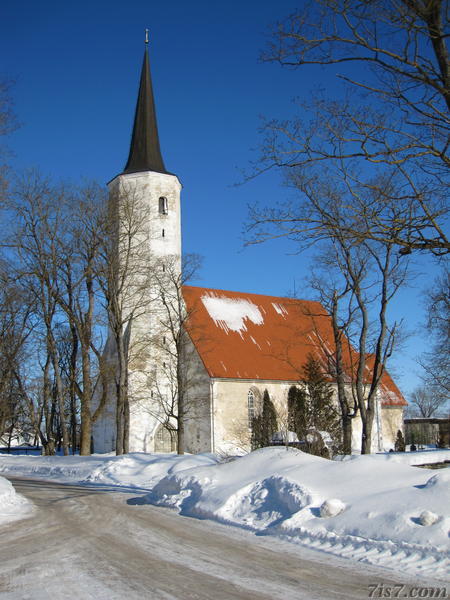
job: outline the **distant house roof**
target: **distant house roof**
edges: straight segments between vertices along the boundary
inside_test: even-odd
[[[184,286],[183,293],[189,315],[188,330],[191,338],[210,377],[215,378],[282,381],[293,382],[300,380],[302,368],[311,352],[323,365],[324,371],[328,371],[329,359],[335,353],[331,318],[320,303],[302,300],[188,286]],[[406,405],[406,401],[388,373],[385,373],[380,387],[383,405]]]

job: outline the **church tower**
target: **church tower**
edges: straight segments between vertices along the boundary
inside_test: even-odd
[[[174,256],[181,257],[180,183],[177,177],[166,170],[160,148],[155,106],[150,70],[148,51],[146,46],[142,67],[131,141],[128,159],[123,172],[108,183],[111,194],[120,193],[130,186],[142,200],[148,211],[149,242],[148,253],[151,258]]]
[[[119,318],[118,329],[122,327],[127,366],[123,378],[128,390],[128,401],[121,418],[129,421],[129,451],[154,451],[156,437],[164,419],[155,399],[156,393],[170,384],[161,379],[161,344],[166,342],[161,327],[161,316],[164,310],[161,300],[161,287],[166,269],[181,273],[181,228],[180,197],[181,185],[177,177],[166,169],[160,148],[147,44],[146,40],[129,155],[124,170],[109,183],[110,212],[114,217],[114,253],[117,258],[116,272],[114,276],[116,280]],[[95,452],[114,452],[117,442],[116,387],[120,362],[118,345],[111,327],[106,349],[109,363],[115,372],[115,383],[108,391],[108,400],[104,414],[95,425]]]

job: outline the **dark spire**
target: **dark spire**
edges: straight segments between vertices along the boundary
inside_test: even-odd
[[[139,91],[135,114],[133,130],[128,160],[123,173],[131,173],[145,171],[154,171],[167,174],[161,154],[158,133],[154,100],[150,72],[148,53],[146,48],[144,52],[144,57],[141,74]]]

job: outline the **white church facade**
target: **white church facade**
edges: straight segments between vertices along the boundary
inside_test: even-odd
[[[129,450],[149,452],[174,450],[177,394],[183,393],[185,451],[190,452],[234,452],[248,449],[251,436],[250,421],[266,389],[279,411],[285,410],[289,388],[299,382],[301,369],[310,353],[326,366],[334,347],[330,317],[318,302],[210,289],[184,285],[182,271],[180,181],[166,170],[160,150],[148,54],[145,50],[129,157],[124,171],[109,183],[110,195],[119,216],[117,239],[118,270],[129,278],[120,298],[127,330],[129,409]],[[373,435],[373,450],[393,449],[397,431],[402,429],[404,398],[386,371],[380,385]],[[112,380],[105,411],[93,426],[94,452],[112,452],[116,444],[116,404]],[[353,427],[355,450],[360,446],[361,422],[355,417]],[[110,339],[105,350],[112,364],[115,360],[114,345]]]

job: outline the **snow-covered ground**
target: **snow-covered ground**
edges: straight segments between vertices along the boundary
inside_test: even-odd
[[[66,482],[78,482],[134,487],[143,493],[143,501],[176,509],[183,515],[212,520],[255,531],[260,535],[271,535],[341,556],[402,571],[409,574],[444,579],[448,578],[450,567],[450,469],[422,469],[410,465],[450,460],[450,451],[423,452],[349,457],[341,461],[330,461],[292,449],[266,448],[227,462],[222,462],[215,455],[156,455],[136,453],[120,457],[100,455],[89,457],[0,456],[0,472],[17,475],[38,477]],[[0,520],[13,514],[11,506],[17,507],[17,516],[23,516],[24,506],[6,481],[0,477]]]

